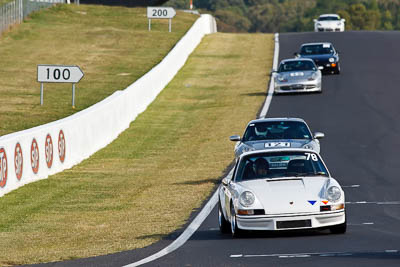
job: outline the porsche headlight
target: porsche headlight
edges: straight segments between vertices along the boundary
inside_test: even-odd
[[[279,82],[286,82],[289,80],[283,76],[278,76],[277,79]]]
[[[243,146],[242,153],[249,152],[249,151],[253,151],[256,150],[252,147],[248,146]]]
[[[240,204],[244,206],[250,206],[254,204],[255,198],[254,194],[252,192],[248,191],[244,191],[240,196]]]
[[[329,58],[329,62],[332,62],[330,63],[335,62],[335,58],[331,57],[333,58]]]
[[[309,144],[307,144],[302,147],[305,149],[313,149],[313,146]]]
[[[341,197],[341,191],[339,187],[335,186],[332,186],[328,188],[327,193],[327,199],[332,202],[337,202]]]
[[[317,78],[317,74],[315,72],[311,75],[310,76],[308,79],[310,81],[312,81],[316,79]]]

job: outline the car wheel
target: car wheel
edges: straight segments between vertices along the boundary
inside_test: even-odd
[[[346,220],[343,224],[337,225],[330,228],[330,232],[333,234],[342,234],[346,233],[347,225]]]
[[[340,74],[340,66],[339,63],[334,72],[336,74]]]
[[[229,221],[226,220],[221,207],[221,205],[219,202],[218,209],[218,218],[219,228],[221,233],[229,233],[230,227]]]
[[[240,237],[242,233],[242,230],[238,228],[236,217],[235,210],[232,204],[231,207],[231,232],[233,237]]]

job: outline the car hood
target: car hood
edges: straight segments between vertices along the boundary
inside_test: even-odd
[[[298,81],[307,79],[315,73],[315,71],[292,71],[290,72],[283,72],[279,73],[279,75],[290,81]]]
[[[282,139],[278,140],[265,140],[253,141],[249,141],[243,142],[247,145],[252,147],[256,150],[266,149],[271,148],[280,148],[284,147],[299,148],[303,147],[306,144],[310,143],[312,141],[309,139]]]
[[[323,176],[316,176],[314,177],[289,177],[270,179],[262,179],[243,182],[243,185],[252,191],[265,210],[266,214],[276,214],[318,212],[320,211],[320,206],[325,199],[324,198],[326,189],[329,184],[330,178]]]

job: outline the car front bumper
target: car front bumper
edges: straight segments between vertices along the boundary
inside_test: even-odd
[[[344,31],[344,30],[338,27],[339,28],[324,28],[321,27],[317,28],[317,31],[320,32],[339,32]]]
[[[296,82],[276,83],[275,81],[275,85],[274,92],[277,94],[291,93],[298,92],[321,92],[322,90],[321,85],[321,81],[319,80],[315,80],[313,81],[308,81]]]
[[[340,211],[330,212],[322,212],[313,214],[301,215],[294,214],[288,215],[276,215],[270,216],[266,215],[254,216],[243,216],[237,215],[237,224],[240,229],[247,230],[286,230],[305,229],[322,228],[342,224],[345,222],[345,209]]]

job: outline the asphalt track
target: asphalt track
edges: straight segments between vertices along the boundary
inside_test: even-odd
[[[342,71],[340,75],[325,75],[322,82],[323,90],[322,94],[309,94],[274,96],[266,117],[300,117],[306,120],[313,131],[323,131],[326,137],[321,141],[321,153],[331,173],[344,187],[346,195],[346,204],[348,226],[347,233],[343,235],[333,235],[327,231],[293,231],[274,233],[264,233],[254,232],[243,238],[234,239],[228,234],[221,234],[218,229],[216,207],[210,214],[195,234],[179,249],[161,258],[143,266],[339,266],[400,266],[400,107],[400,48],[400,32],[346,32],[342,33],[297,33],[280,35],[280,59],[290,58],[302,43],[318,41],[331,41],[340,53]],[[146,248],[88,259],[46,264],[42,266],[120,266],[135,262],[160,250],[172,242],[182,230],[179,230],[160,242]]]

